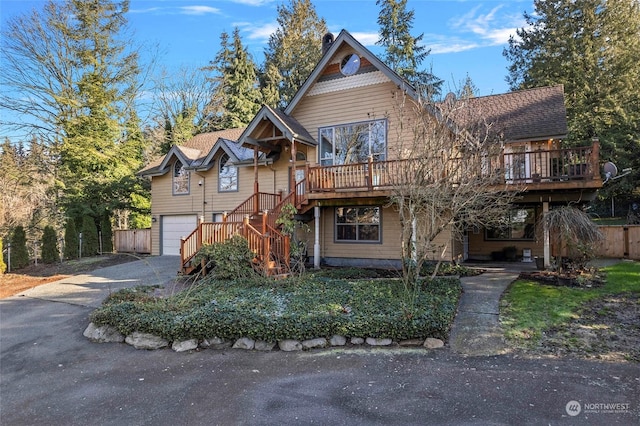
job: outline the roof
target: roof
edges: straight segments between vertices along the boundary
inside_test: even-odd
[[[212,158],[215,153],[220,148],[226,152],[237,161],[245,161],[253,156],[253,152],[246,148],[242,147],[234,141],[242,134],[244,128],[237,128],[199,134],[190,139],[181,145],[174,145],[165,156],[158,158],[151,162],[137,174],[141,176],[157,176],[162,175],[168,172],[171,161],[174,157],[178,159],[184,164],[186,168],[207,168],[207,159]]]
[[[359,42],[347,31],[343,29],[335,39],[307,79],[296,93],[284,111],[285,115],[290,115],[298,104],[317,81],[326,67],[340,48],[346,44],[356,51],[360,56],[365,58],[376,68],[399,87],[403,88],[411,98],[418,99],[418,95],[414,88],[404,79],[395,72],[376,56]]]
[[[491,135],[500,138],[506,142],[524,141],[566,137],[568,131],[566,110],[564,102],[564,89],[562,85],[535,88],[502,94],[473,98],[469,99],[471,109],[476,116],[491,124]]]
[[[317,145],[316,141],[309,133],[297,120],[278,109],[272,108],[264,104],[237,140],[244,145],[256,145],[257,142],[251,140],[250,136],[264,119],[268,120],[289,140],[296,140],[305,144],[313,146]]]

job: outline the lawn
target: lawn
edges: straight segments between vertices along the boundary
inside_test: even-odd
[[[167,297],[156,297],[157,290],[146,287],[122,290],[110,296],[101,307],[91,314],[91,321],[98,325],[113,325],[125,336],[134,331],[150,333],[172,341],[217,337],[227,339],[244,337],[271,342],[287,339],[303,340],[312,338],[333,336],[390,338],[396,341],[407,339],[433,337],[446,339],[455,314],[461,290],[459,279],[442,277],[421,282],[414,292],[407,292],[398,278],[371,278],[372,274],[364,270],[352,269],[332,272],[310,273],[300,278],[276,281],[259,277],[232,281],[207,278],[174,295]]]
[[[605,285],[589,288],[580,288],[544,285],[530,280],[518,280],[512,284],[502,298],[500,318],[507,339],[514,347],[530,349],[550,343],[566,352],[570,346],[574,350],[594,351],[594,345],[604,346],[603,339],[611,338],[618,350],[627,342],[630,346],[636,345],[640,324],[636,315],[640,293],[640,263],[624,261],[601,270],[606,276]],[[560,341],[563,335],[566,341]]]

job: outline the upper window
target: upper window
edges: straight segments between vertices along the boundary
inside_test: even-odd
[[[189,194],[189,173],[185,169],[183,164],[178,160],[176,160],[173,170],[173,195],[180,195]]]
[[[229,156],[225,154],[220,158],[219,165],[219,191],[223,192],[226,191],[238,191],[238,171],[237,167],[231,164]]]
[[[374,161],[384,161],[386,156],[386,120],[375,120],[367,122],[336,126],[320,128],[320,161],[321,165],[337,165],[353,163],[366,162],[371,155]]]
[[[535,231],[536,211],[535,207],[519,207],[510,209],[505,215],[502,221],[504,225],[496,228],[486,230],[486,239],[497,240],[533,240],[535,237]]]
[[[336,209],[335,227],[336,225],[336,241],[349,242],[380,242],[381,238],[380,211],[380,207],[340,207]]]
[[[356,74],[360,67],[360,59],[358,55],[354,53],[348,55],[343,58],[340,64],[340,70],[342,74],[346,76],[350,76]]]

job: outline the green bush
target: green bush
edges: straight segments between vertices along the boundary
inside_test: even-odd
[[[102,220],[100,226],[102,238],[102,253],[113,253],[113,233],[110,219],[107,214]]]
[[[0,240],[0,274],[2,274],[6,271],[7,267],[4,260],[3,246],[3,242],[1,237]]]
[[[123,334],[139,331],[161,336],[169,340],[202,339],[215,336],[228,339],[247,337],[268,341],[329,337],[336,334],[352,337],[368,337],[391,338],[396,340],[431,337],[446,338],[454,317],[461,288],[458,279],[441,278],[420,284],[417,296],[418,307],[411,317],[404,314],[402,302],[402,285],[400,280],[320,280],[307,277],[295,281],[296,285],[280,280],[276,287],[270,279],[232,282],[212,279],[167,299],[150,299],[150,293],[138,289],[115,293],[104,305],[91,314],[91,321],[99,325],[113,324]]]
[[[23,268],[29,265],[29,256],[26,243],[26,234],[22,226],[17,226],[13,231],[11,239],[11,265],[12,269],[18,269]]]
[[[82,223],[82,256],[94,256],[99,253],[99,242],[97,228],[94,220],[92,216],[84,215]]]
[[[59,259],[59,251],[57,238],[56,233],[52,226],[46,225],[43,231],[42,242],[42,261],[49,264],[57,262]]]
[[[79,255],[79,241],[74,219],[72,218],[67,218],[64,237],[64,258],[68,260],[77,259]]]
[[[235,235],[223,243],[216,243],[212,245],[203,245],[194,258],[194,263],[199,263],[204,260],[208,269],[212,269],[212,274],[215,278],[222,279],[236,279],[248,277],[256,274],[252,267],[252,262],[256,255],[250,251],[247,240],[240,235]]]

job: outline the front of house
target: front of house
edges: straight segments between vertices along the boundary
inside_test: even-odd
[[[293,204],[311,231],[307,235],[310,259],[316,264],[398,267],[401,257],[401,227],[398,213],[388,200],[399,175],[409,167],[411,159],[401,157],[399,147],[410,135],[405,131],[407,118],[398,113],[399,93],[415,101],[419,97],[409,85],[346,32],[342,31],[329,46],[315,69],[284,111],[263,107],[247,127],[199,135],[181,146],[174,146],[167,155],[146,167],[140,174],[152,178],[152,255],[181,255],[184,271],[192,270],[189,260],[202,243],[217,241],[242,232],[254,247],[286,257],[285,241],[280,238],[275,220],[285,202]],[[589,200],[602,185],[599,173],[598,142],[583,148],[562,149],[562,141],[567,132],[563,88],[556,86],[473,99],[473,106],[490,122],[493,134],[505,146],[497,165],[505,183],[518,186],[521,196],[511,211],[505,213],[505,225],[496,230],[470,226],[460,238],[444,230],[434,243],[442,248],[437,257],[447,260],[468,259],[488,259],[506,247],[515,246],[519,256],[544,256],[547,262],[551,255],[550,237],[536,228],[540,216],[554,205]]]

